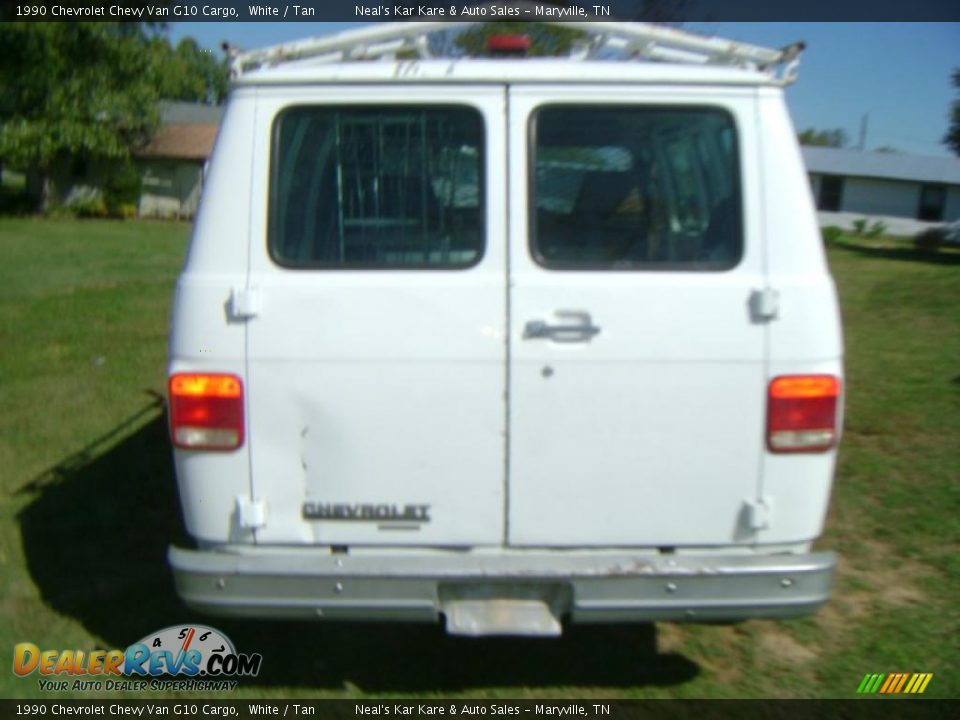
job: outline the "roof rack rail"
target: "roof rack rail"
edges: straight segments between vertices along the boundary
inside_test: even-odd
[[[587,38],[575,45],[568,57],[572,60],[596,59],[605,51],[617,51],[628,60],[643,60],[732,66],[763,72],[783,86],[796,80],[804,44],[799,42],[778,50],[716,37],[710,37],[656,24],[633,22],[567,21],[545,21],[584,32]],[[224,45],[231,63],[231,75],[235,79],[257,69],[302,61],[314,64],[360,60],[395,59],[398,53],[414,53],[417,58],[426,59],[431,57],[428,39],[429,34],[479,23],[471,22],[392,22],[263,48],[246,52]]]

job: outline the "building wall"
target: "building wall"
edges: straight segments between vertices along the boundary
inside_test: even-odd
[[[860,178],[845,178],[844,183],[841,210],[848,212],[862,213],[866,215],[886,215],[916,218],[920,196],[920,185],[916,183]]]
[[[884,216],[917,219],[922,183],[911,181],[902,181],[844,177],[840,212],[861,214],[865,216]],[[942,222],[948,223],[960,220],[960,185],[948,185]],[[822,210],[820,200],[822,177],[821,173],[809,173],[811,189],[818,208]]]
[[[960,186],[951,186],[948,187],[944,213],[944,222],[951,222],[960,221]]]
[[[142,175],[142,187],[138,213],[143,217],[168,218],[193,218],[198,207],[203,177],[203,167],[201,163],[193,161],[159,160],[141,161]]]

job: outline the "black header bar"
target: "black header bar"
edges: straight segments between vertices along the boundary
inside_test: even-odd
[[[505,20],[521,21],[574,20],[681,22],[785,21],[960,22],[960,2],[956,0],[802,0],[798,2],[770,0],[488,0],[484,2],[440,0],[185,0],[178,2],[167,0],[8,0],[0,14],[1,20],[191,22],[343,22]]]

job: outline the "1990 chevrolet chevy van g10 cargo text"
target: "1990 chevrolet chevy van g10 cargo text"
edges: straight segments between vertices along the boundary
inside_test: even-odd
[[[801,47],[772,50],[641,24],[565,23],[586,33],[573,58],[427,58],[425,34],[451,24],[397,23],[236,55],[234,87],[215,148],[185,268],[178,283],[170,344],[170,417],[181,503],[196,549],[170,548],[179,594],[194,608],[241,616],[444,620],[449,633],[558,635],[564,617],[574,621],[727,620],[808,614],[828,597],[835,555],[811,550],[827,511],[842,412],[842,341],[837,301],[782,86],[793,79]],[[496,38],[501,49],[516,48],[516,38]]]

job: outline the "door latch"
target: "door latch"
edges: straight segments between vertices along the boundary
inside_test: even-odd
[[[592,324],[592,320],[589,313],[582,311],[563,310],[554,312],[558,318],[568,318],[576,322],[552,325],[542,320],[532,320],[527,322],[524,328],[523,339],[529,339],[545,338],[558,342],[588,342],[596,335],[600,333],[600,328]]]

